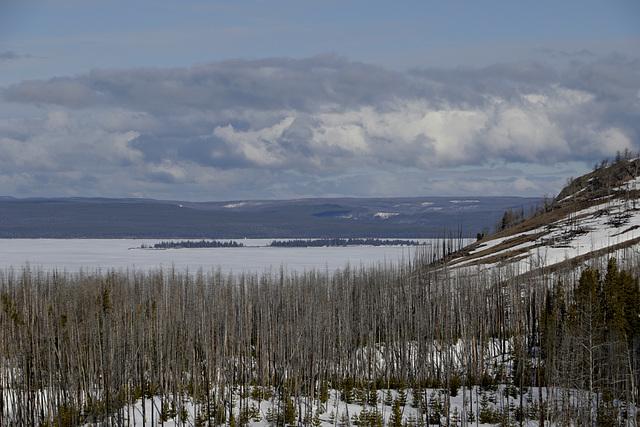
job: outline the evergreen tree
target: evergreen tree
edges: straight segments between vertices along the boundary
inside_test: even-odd
[[[618,409],[616,408],[615,403],[609,390],[605,390],[602,396],[600,404],[598,409],[597,420],[597,425],[600,427],[613,427],[617,426],[618,413]]]
[[[368,391],[367,396],[367,404],[374,407],[378,405],[379,401],[379,399],[375,382],[372,382]]]
[[[616,258],[612,258],[608,261],[607,272],[603,282],[601,299],[604,303],[603,310],[604,321],[611,334],[623,334],[627,328],[625,324],[625,300],[622,288],[622,283],[620,279],[617,262]]]
[[[283,419],[284,425],[295,425],[296,415],[295,407],[291,398],[292,397],[286,397],[284,400]]]
[[[402,414],[401,403],[399,398],[395,398],[393,403],[391,415],[389,419],[389,424],[388,422],[389,427],[402,427],[402,418],[403,418]]]
[[[456,372],[451,378],[449,382],[450,396],[455,398],[458,394],[459,388],[460,388],[462,384],[462,380]]]

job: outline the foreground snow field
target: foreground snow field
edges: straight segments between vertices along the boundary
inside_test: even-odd
[[[332,391],[326,404],[306,406],[302,410],[304,414],[308,411],[308,419],[294,425],[311,425],[318,427],[369,425],[374,424],[363,419],[367,417],[377,416],[383,425],[393,424],[394,409],[393,401],[397,399],[407,401],[404,405],[400,406],[401,424],[406,426],[446,424],[446,392],[441,389],[424,389],[424,395],[427,399],[422,408],[413,405],[414,398],[412,390],[405,390],[406,397],[402,398],[397,390],[381,390],[377,392],[379,402],[377,406],[354,403],[348,404],[340,400],[338,392]],[[479,422],[484,417],[493,417],[493,420],[503,420],[509,425],[517,425],[516,412],[520,402],[519,397],[510,396],[504,386],[493,390],[482,390],[479,386],[467,389],[460,389],[456,397],[449,397],[449,421],[451,426],[460,426],[464,424],[476,426],[492,426],[494,422]],[[190,400],[182,403],[182,417],[176,415],[160,423],[163,403],[159,397],[139,401],[127,408],[124,421],[125,425],[140,426],[159,425],[170,426],[194,425],[203,407]],[[280,401],[257,401],[249,398],[246,404],[249,409],[250,417],[247,423],[253,427],[276,425],[272,417],[279,409]],[[523,396],[524,426],[538,426],[538,387],[532,387]],[[428,421],[424,413],[425,409],[431,414]],[[546,390],[542,389],[543,400],[546,400]],[[238,411],[235,415],[238,421],[241,416]]]
[[[312,425],[316,427],[371,425],[393,425],[398,422],[403,426],[430,425],[445,425],[448,418],[451,426],[471,425],[478,426],[488,426],[502,423],[517,425],[521,412],[524,426],[539,426],[539,396],[546,402],[547,390],[534,387],[525,389],[521,399],[515,388],[509,389],[504,386],[487,389],[474,386],[470,388],[461,387],[456,394],[447,396],[447,390],[430,388],[420,390],[421,397],[415,396],[415,390],[377,390],[377,404],[373,405],[365,401],[372,397],[355,394],[352,403],[346,403],[335,390],[330,390],[326,402],[321,404],[304,402],[293,406],[296,419],[295,425]],[[206,409],[205,402],[195,402],[191,397],[170,395],[164,398],[158,397],[140,399],[118,412],[112,419],[117,425],[138,426],[186,426],[201,425]],[[236,425],[266,426],[277,425],[277,414],[284,411],[283,402],[276,398],[261,400],[246,397],[236,399],[234,418]],[[104,426],[103,422],[85,422],[84,426]],[[224,425],[232,425],[226,413]],[[5,389],[5,402],[9,393]],[[7,410],[11,411],[10,401]]]

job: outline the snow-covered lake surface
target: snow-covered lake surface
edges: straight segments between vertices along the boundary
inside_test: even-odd
[[[173,267],[181,271],[189,270],[195,272],[201,267],[205,273],[220,269],[225,274],[246,272],[261,273],[271,268],[279,270],[282,265],[289,271],[303,272],[313,269],[334,271],[348,264],[352,267],[368,266],[380,263],[395,263],[412,260],[419,246],[376,246],[287,248],[267,246],[273,239],[253,239],[237,240],[244,247],[234,248],[210,248],[157,250],[153,249],[140,249],[141,245],[152,245],[161,241],[150,239],[0,239],[0,269],[19,269],[28,264],[33,268],[74,272],[82,269],[86,271],[117,269],[130,267],[145,271],[152,269]],[[428,244],[429,239],[406,239]]]

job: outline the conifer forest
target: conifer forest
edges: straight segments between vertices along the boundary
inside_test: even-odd
[[[67,273],[29,268],[3,271],[0,277],[0,419],[2,425],[232,425],[451,425],[637,425],[640,372],[640,325],[639,260],[630,249],[622,258],[605,257],[578,268],[525,274],[507,268],[486,270],[448,269],[446,264],[432,264],[433,253],[425,250],[406,263],[354,268],[349,266],[335,272],[289,272],[282,268],[259,274],[222,275],[219,271],[176,272],[170,269]]]

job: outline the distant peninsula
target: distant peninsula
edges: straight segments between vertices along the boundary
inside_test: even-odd
[[[243,247],[243,243],[238,243],[234,241],[222,242],[214,240],[203,240],[195,241],[190,240],[174,242],[176,241],[164,241],[151,245],[142,244],[141,249],[171,249],[194,248],[232,248]]]

